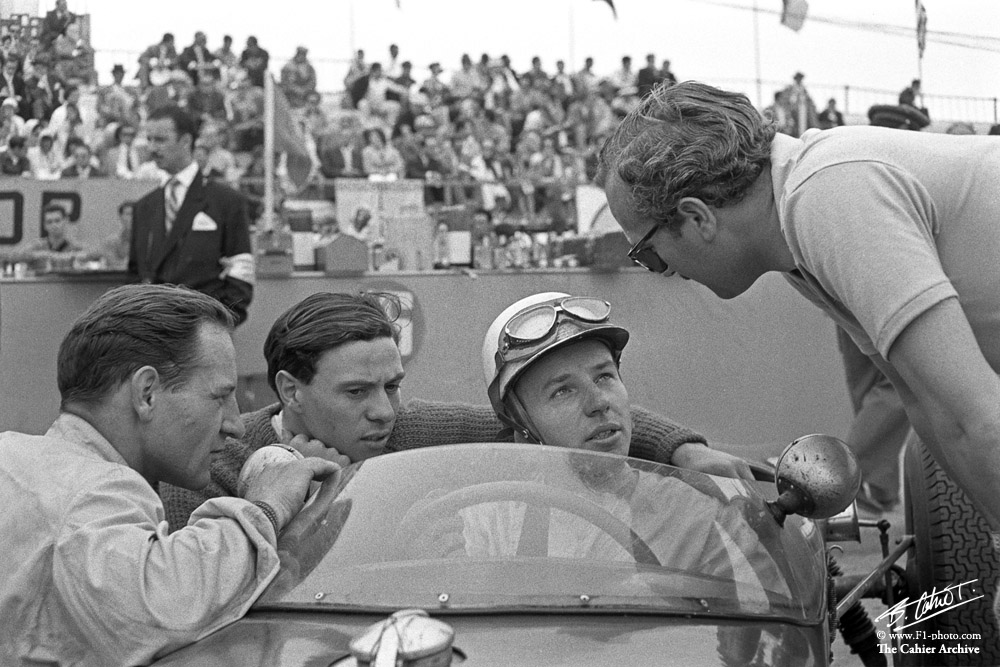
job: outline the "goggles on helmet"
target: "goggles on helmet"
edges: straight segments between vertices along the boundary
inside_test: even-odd
[[[515,353],[518,348],[530,347],[529,353],[537,351],[533,344],[548,337],[558,325],[560,312],[581,322],[596,323],[606,322],[610,319],[611,305],[606,301],[591,297],[567,297],[554,303],[541,304],[524,310],[510,319],[503,329],[502,342],[496,353],[503,362],[523,356]]]

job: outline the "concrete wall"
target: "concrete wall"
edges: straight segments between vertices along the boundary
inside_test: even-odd
[[[608,273],[572,270],[471,274],[449,273],[380,274],[351,279],[327,277],[317,273],[260,280],[248,322],[234,334],[241,377],[260,376],[253,386],[263,387],[263,340],[274,319],[290,305],[313,292],[390,289],[414,295],[413,320],[405,343],[412,351],[406,364],[405,396],[487,403],[479,351],[486,328],[497,314],[513,301],[541,290],[600,296],[612,302],[614,320],[630,329],[633,337],[623,356],[623,372],[634,403],[659,411],[706,434],[713,441],[748,446],[747,453],[771,455],[797,436],[820,431],[844,438],[850,422],[850,408],[831,321],[798,295],[778,276],[767,276],[742,297],[724,302],[701,286],[675,277],[665,279],[637,269]],[[114,282],[80,278],[71,282],[38,279],[0,283],[0,430],[44,431],[58,409],[54,355],[73,318]],[[258,404],[270,396],[257,396]]]

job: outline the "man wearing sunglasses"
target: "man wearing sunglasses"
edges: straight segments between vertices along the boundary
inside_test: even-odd
[[[229,441],[212,463],[212,483],[200,493],[164,484],[159,488],[172,531],[185,526],[192,511],[212,497],[237,495],[237,484],[242,465],[258,448],[275,443],[288,444],[307,456],[323,457],[345,466],[382,453],[434,445],[505,440],[513,438],[489,406],[412,399],[404,405],[400,388],[405,374],[398,349],[398,332],[394,314],[401,310],[394,295],[377,293],[316,293],[294,305],[276,320],[264,343],[269,383],[279,399],[278,403],[241,416],[246,435]],[[637,408],[633,411],[627,450],[634,456],[719,475],[752,478],[745,461],[705,446],[703,436],[653,413]]]
[[[623,120],[601,150],[599,173],[614,216],[635,245],[628,255],[654,272],[679,274],[702,283],[724,299],[742,294],[764,273],[780,271],[792,286],[830,315],[893,382],[916,432],[939,463],[971,499],[995,531],[1000,530],[1000,278],[1000,202],[995,191],[1000,178],[1000,143],[985,137],[962,137],[870,127],[846,127],[794,137],[777,134],[745,96],[690,81],[673,87],[657,89]]]

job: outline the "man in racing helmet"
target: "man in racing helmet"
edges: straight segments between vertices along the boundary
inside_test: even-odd
[[[633,424],[627,391],[621,379],[618,368],[622,352],[629,339],[629,331],[610,322],[611,305],[599,298],[571,296],[565,293],[545,292],[521,299],[504,310],[492,323],[485,336],[482,351],[483,370],[490,402],[499,419],[514,430],[517,440],[628,454]],[[697,443],[685,443],[674,449],[672,465],[752,480],[749,466],[739,458]],[[562,372],[550,377],[549,367],[558,367]]]

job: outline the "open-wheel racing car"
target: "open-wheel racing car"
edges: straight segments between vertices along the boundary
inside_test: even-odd
[[[798,667],[829,664],[836,626],[865,664],[994,664],[998,658],[989,595],[926,621],[925,631],[982,632],[981,654],[947,658],[882,650],[861,598],[877,596],[890,606],[943,586],[978,578],[977,591],[991,593],[996,577],[995,557],[974,526],[941,525],[941,516],[963,500],[943,497],[935,488],[952,488],[927,456],[909,460],[910,531],[898,545],[883,544],[884,562],[864,575],[842,574],[828,552],[828,537],[855,539],[859,520],[850,508],[860,480],[857,464],[842,442],[827,436],[805,436],[788,446],[774,470],[755,465],[756,482],[715,477],[641,460],[538,445],[491,443],[441,446],[384,455],[353,465],[324,483],[278,538],[282,569],[245,618],[155,663],[161,665],[268,666],[272,665],[433,667],[451,665],[760,665]],[[941,546],[953,533],[972,542]],[[913,621],[913,614],[902,613],[896,625]]]

